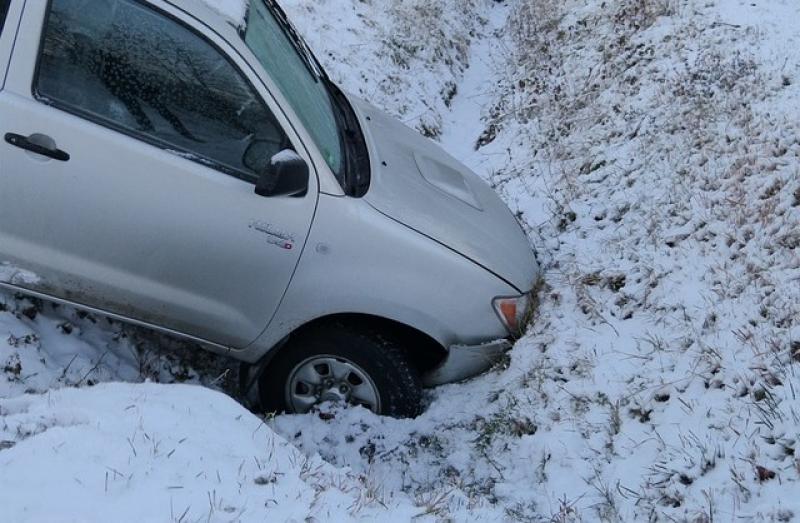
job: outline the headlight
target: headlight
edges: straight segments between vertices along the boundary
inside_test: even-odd
[[[521,330],[528,318],[530,303],[530,294],[525,294],[520,296],[506,297],[498,297],[493,300],[493,306],[500,319],[512,335],[517,336],[522,334]]]

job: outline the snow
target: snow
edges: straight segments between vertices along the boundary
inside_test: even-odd
[[[249,0],[202,0],[206,5],[229,21],[233,25],[237,27],[243,27],[246,23],[246,19],[249,6]]]
[[[40,278],[35,274],[29,271],[16,267],[12,264],[7,262],[2,262],[0,265],[0,282],[17,285],[36,284],[40,282]]]
[[[457,83],[468,66],[471,43],[483,32],[485,7],[491,4],[493,0],[407,0],[400,2],[381,0],[367,2],[332,0],[283,0],[281,4],[328,71],[333,80],[350,92],[388,111],[410,126],[429,136],[437,136],[442,132],[444,115],[457,90]]]
[[[61,389],[42,395],[0,400],[0,441],[16,442],[0,454],[0,500],[4,520],[18,522],[54,521],[60,513],[71,521],[268,521],[348,520],[372,517],[387,504],[400,517],[408,519],[420,512],[413,505],[366,497],[361,479],[331,466],[316,457],[306,457],[266,427],[264,422],[224,395],[197,386],[108,384],[86,389]]]
[[[329,462],[370,471],[390,490],[448,492],[444,512],[458,519],[463,503],[479,505],[481,517],[541,520],[790,520],[800,509],[792,494],[800,477],[800,464],[794,456],[798,434],[798,406],[792,383],[800,349],[797,321],[800,299],[798,143],[798,18],[800,6],[793,2],[620,2],[570,1],[484,6],[485,21],[449,107],[438,107],[442,144],[488,179],[526,223],[545,265],[547,282],[534,326],[513,352],[507,369],[430,392],[428,411],[414,421],[377,420],[359,413],[339,412],[333,422],[286,415],[275,420],[275,428],[307,452],[320,452]],[[369,49],[351,60],[353,70],[370,63]],[[358,76],[346,65],[339,76],[358,84]]]
[[[274,165],[282,163],[295,161],[302,158],[294,151],[289,149],[287,149],[280,151],[271,158],[270,163]]]
[[[427,392],[427,410],[415,420],[384,419],[359,409],[259,420],[219,393],[195,386],[140,383],[146,379],[227,389],[235,367],[180,344],[89,315],[7,295],[0,300],[0,419],[0,503],[17,521],[49,516],[48,494],[85,520],[177,519],[189,507],[185,520],[213,519],[378,519],[401,522],[424,512],[430,519],[565,521],[791,521],[800,516],[798,441],[800,407],[794,386],[800,355],[800,44],[800,5],[793,1],[569,0],[562,2],[287,0],[285,7],[335,80],[434,138],[490,182],[525,223],[544,265],[546,280],[535,321],[506,364],[478,378]],[[276,484],[255,485],[259,464],[285,473]],[[303,459],[323,468],[322,480],[304,475]]]

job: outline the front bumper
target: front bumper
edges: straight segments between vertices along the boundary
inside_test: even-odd
[[[456,345],[451,346],[447,356],[443,362],[436,368],[423,376],[423,384],[427,387],[432,387],[444,384],[456,382],[472,377],[485,371],[498,362],[506,352],[512,348],[512,343],[508,340],[503,339],[473,346]]]

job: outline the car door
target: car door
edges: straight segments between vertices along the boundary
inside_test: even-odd
[[[0,0],[0,89],[2,89],[5,79],[9,57],[16,33],[16,20],[18,19],[19,7],[19,3],[15,4],[13,13],[11,9],[11,0]]]
[[[28,289],[234,348],[244,348],[262,332],[277,308],[300,257],[313,218],[318,192],[314,167],[306,196],[265,198],[253,193],[257,176],[243,164],[247,148],[255,143],[273,153],[292,148],[311,164],[304,149],[264,86],[231,48],[208,29],[194,30],[195,21],[164,2],[131,0],[53,0],[49,2],[27,2],[11,62],[6,85],[0,95],[2,173],[0,177],[0,261],[37,276],[15,284]]]

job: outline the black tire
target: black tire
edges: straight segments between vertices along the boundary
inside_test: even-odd
[[[377,414],[401,418],[416,417],[422,410],[422,384],[418,371],[413,367],[400,344],[389,335],[370,330],[357,330],[345,324],[330,322],[310,328],[292,337],[265,370],[259,381],[261,407],[266,412],[282,413],[291,411],[286,399],[286,387],[292,371],[303,362],[315,356],[327,355],[344,358],[360,367],[374,383],[380,398],[380,410]]]

